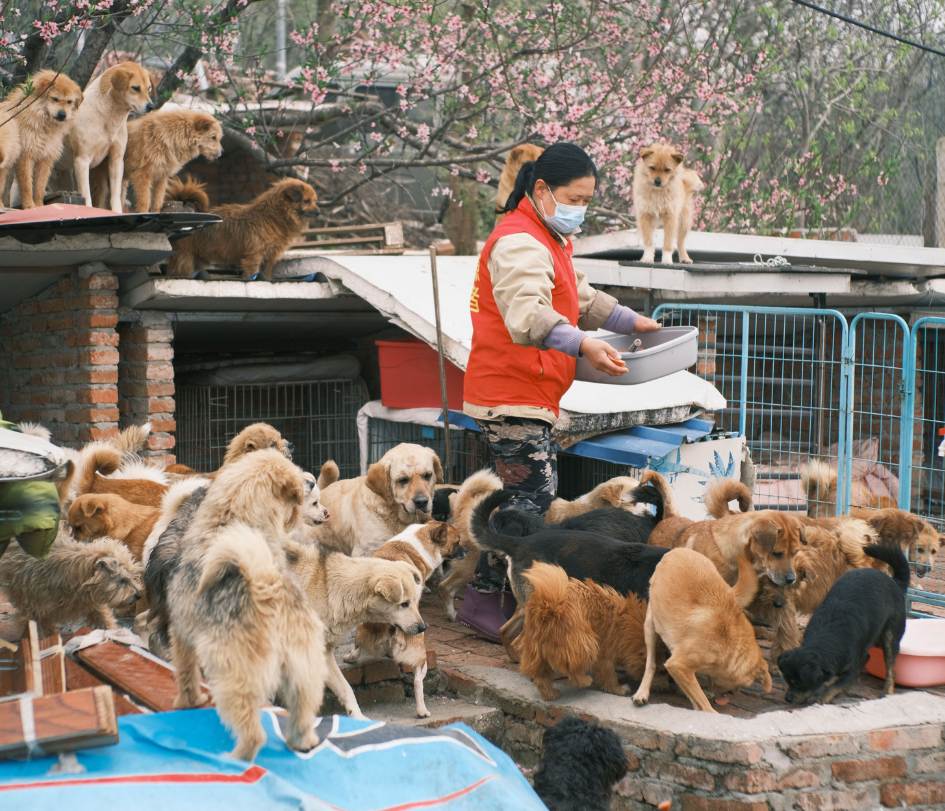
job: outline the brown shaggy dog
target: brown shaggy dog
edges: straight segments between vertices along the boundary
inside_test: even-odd
[[[739,559],[737,584],[732,588],[724,582],[710,561],[692,549],[678,548],[669,551],[657,565],[650,583],[650,597],[645,620],[646,668],[641,684],[632,700],[639,705],[647,703],[657,663],[657,637],[665,643],[670,652],[664,668],[690,700],[694,709],[716,713],[696,678],[700,674],[712,679],[714,687],[725,692],[749,685],[759,679],[768,693],[772,686],[769,670],[744,609],[752,602],[758,587],[758,578],[753,566],[744,556]]]
[[[23,84],[13,90],[0,104],[0,127],[16,129],[16,140],[6,135],[7,151],[16,142],[15,168],[21,204],[24,209],[43,205],[46,188],[52,168],[62,153],[64,139],[72,126],[83,97],[80,87],[66,75],[52,70],[42,70],[32,76]],[[5,189],[10,161],[5,154],[0,165],[0,199]]]
[[[590,511],[608,506],[626,509],[633,507],[635,503],[631,494],[640,485],[637,479],[627,476],[618,476],[610,479],[596,486],[589,492],[571,501],[561,498],[554,499],[545,515],[546,524],[555,524]]]
[[[495,201],[495,209],[498,214],[503,213],[508,198],[513,190],[518,173],[524,164],[535,161],[544,152],[543,148],[533,144],[526,143],[514,147],[507,155],[499,180]]]
[[[807,515],[812,518],[831,517],[836,515],[838,472],[834,465],[818,460],[812,460],[800,468],[801,483],[807,498]],[[861,508],[880,509],[898,507],[897,503],[889,497],[875,494],[859,479],[854,479],[851,488],[851,504]]]
[[[175,250],[169,262],[169,275],[189,277],[197,270],[211,264],[241,267],[243,280],[249,280],[260,274],[264,280],[271,281],[274,267],[288,248],[298,240],[308,225],[308,218],[317,208],[317,193],[308,183],[294,179],[279,180],[248,204],[225,204],[209,211],[222,217],[222,222],[175,242]],[[200,200],[199,210],[206,210],[206,196],[201,188],[200,195],[193,194],[193,188],[200,185],[189,179],[183,182],[173,179],[168,188],[170,198]]]
[[[82,449],[74,463],[74,470],[69,489],[74,498],[86,493],[109,493],[118,495],[130,502],[155,508],[160,507],[167,486],[151,479],[109,478],[107,474],[117,473],[122,465],[122,453],[112,444],[105,442],[93,442]]]
[[[17,544],[12,544],[0,560],[0,584],[22,619],[35,619],[43,631],[53,632],[62,624],[83,621],[96,628],[115,628],[117,623],[111,609],[128,608],[135,604],[143,592],[140,567],[124,544],[112,538],[100,538],[87,544],[59,537],[45,558],[37,559],[23,553]]]
[[[137,212],[160,211],[164,203],[168,181],[190,161],[200,156],[208,160],[215,160],[222,155],[222,126],[211,114],[182,109],[156,111],[129,122],[124,172],[123,197],[127,194],[129,183],[134,196],[132,210]],[[103,177],[96,171],[96,200],[99,205]]]
[[[154,525],[161,513],[160,509],[132,503],[115,494],[85,494],[77,497],[73,502],[68,513],[68,520],[77,540],[86,541],[105,536],[121,541],[130,549],[136,560],[141,561],[144,545]]]
[[[594,685],[605,691],[623,696],[628,691],[618,682],[615,667],[620,666],[637,681],[642,677],[646,660],[643,632],[646,604],[633,595],[622,596],[614,590],[587,580],[583,582],[569,577],[561,567],[538,562],[523,574],[533,590],[525,606],[524,630],[518,641],[520,656],[520,671],[531,679],[545,700],[555,700],[561,693],[551,684],[555,674],[564,674],[575,686],[584,688]]]
[[[200,671],[206,675],[221,721],[238,736],[233,757],[252,761],[267,737],[259,719],[259,709],[281,692],[291,719],[285,742],[294,749],[309,750],[318,742],[313,723],[322,700],[326,668],[324,627],[306,599],[298,580],[290,575],[283,545],[300,520],[305,493],[303,473],[275,449],[253,452],[222,469],[207,491],[182,542],[180,565],[173,573],[168,590],[172,655],[178,689],[176,707],[197,706],[206,700],[200,686]]]

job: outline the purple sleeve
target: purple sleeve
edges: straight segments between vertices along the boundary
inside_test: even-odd
[[[547,349],[555,349],[573,357],[579,357],[581,343],[586,336],[585,332],[567,323],[559,323],[551,329],[544,340],[543,347]]]
[[[617,304],[602,326],[602,329],[624,335],[628,335],[634,332],[635,325],[638,318],[638,314],[630,308],[623,305]]]

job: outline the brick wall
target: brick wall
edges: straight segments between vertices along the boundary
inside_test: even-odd
[[[117,277],[101,264],[91,264],[82,267],[0,316],[0,336],[4,349],[0,356],[0,410],[7,419],[39,421],[52,431],[54,442],[73,446],[117,432],[119,414],[117,388],[118,372]]]
[[[172,451],[175,446],[175,401],[173,331],[169,315],[162,312],[139,312],[135,322],[121,324],[119,328],[121,355],[117,379],[121,420],[124,425],[150,422],[152,429],[144,455],[164,464],[170,464],[176,461]]]

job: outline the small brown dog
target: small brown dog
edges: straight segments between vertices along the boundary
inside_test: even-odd
[[[189,277],[197,270],[211,264],[241,267],[244,282],[260,276],[266,281],[272,280],[274,266],[306,229],[309,216],[317,209],[317,193],[308,183],[294,179],[279,180],[249,203],[221,205],[209,211],[222,217],[222,222],[177,241],[169,263],[170,276]],[[199,203],[198,210],[207,211],[206,195],[201,186],[190,178],[183,182],[175,178],[168,185],[169,198],[179,200],[191,199]],[[199,195],[193,192],[199,188]]]
[[[109,493],[117,495],[132,503],[158,508],[167,489],[167,485],[148,479],[111,478],[106,475],[118,472],[122,462],[122,453],[113,445],[106,442],[93,442],[83,448],[74,462],[74,472],[68,485],[69,492],[74,498],[87,493]]]
[[[80,495],[73,502],[68,513],[68,521],[77,539],[81,541],[86,541],[105,536],[121,541],[129,548],[137,561],[141,561],[144,545],[154,525],[161,513],[160,509],[132,503],[117,495],[105,493]]]
[[[561,498],[554,499],[545,515],[546,524],[555,524],[590,511],[608,506],[624,509],[631,509],[635,504],[632,494],[639,484],[637,479],[627,476],[616,476],[596,486],[589,492],[571,501]]]
[[[650,585],[650,597],[644,624],[646,651],[645,673],[633,700],[638,706],[647,703],[656,667],[657,637],[665,643],[671,654],[665,663],[665,669],[690,700],[694,709],[716,713],[697,680],[698,673],[711,678],[715,687],[724,692],[747,686],[760,679],[766,692],[771,690],[772,684],[768,667],[744,610],[754,599],[758,586],[758,578],[751,563],[743,555],[739,560],[737,584],[730,588],[707,558],[691,549],[677,548],[669,551],[656,566]]]
[[[35,619],[43,631],[53,632],[62,624],[83,621],[96,628],[116,628],[113,609],[131,608],[142,596],[141,568],[125,545],[112,538],[100,538],[85,544],[59,537],[45,558],[35,559],[24,552],[14,543],[0,559],[0,584],[22,619]]]
[[[898,546],[912,563],[917,577],[925,577],[930,573],[943,542],[943,536],[928,522],[918,516],[897,508],[872,509],[860,508],[853,508],[850,515],[868,523],[876,532],[877,542],[884,546],[891,547]],[[874,558],[869,558],[868,562],[872,567],[888,570],[887,565]]]
[[[514,188],[516,179],[523,165],[538,159],[543,152],[543,148],[533,144],[526,143],[514,147],[507,155],[500,177],[495,199],[495,209],[497,214],[503,214],[506,203]]]
[[[428,670],[425,638],[423,633],[408,636],[394,624],[366,623],[358,627],[354,650],[345,657],[345,662],[354,663],[365,657],[386,657],[412,669],[414,676],[414,686],[416,713],[419,718],[429,717],[430,713],[425,704],[423,682]],[[403,561],[415,566],[424,582],[449,558],[461,550],[460,534],[446,522],[432,521],[425,524],[412,525],[383,545],[374,553],[373,557],[393,561]]]
[[[160,211],[164,203],[168,181],[189,162],[199,156],[213,161],[222,155],[222,126],[211,114],[181,109],[156,111],[128,122],[128,140],[125,155],[124,194],[130,184],[135,199],[131,210],[138,212]],[[101,183],[100,175],[96,172],[96,179]]]
[[[13,90],[0,105],[0,129],[14,128],[17,136],[6,136],[7,147],[0,163],[0,199],[5,191],[10,159],[5,152],[15,145],[15,164],[21,207],[25,209],[43,205],[48,180],[54,165],[61,155],[65,138],[73,124],[83,97],[80,87],[66,75],[52,70],[43,70],[31,76],[27,82]]]
[[[619,665],[636,681],[643,675],[646,659],[643,628],[647,605],[632,594],[623,597],[613,589],[601,586],[589,580],[582,581],[572,578],[560,567],[538,561],[523,574],[533,589],[524,608],[524,630],[517,643],[520,654],[520,671],[533,681],[544,700],[554,700],[561,695],[551,682],[555,674],[563,674],[577,687],[585,688],[594,685],[615,695],[626,695],[626,688],[618,682],[615,668]]]
[[[643,248],[642,262],[653,263],[655,254],[653,240],[655,228],[661,221],[663,230],[662,264],[672,264],[674,244],[679,254],[679,262],[687,264],[693,262],[685,249],[685,240],[692,222],[692,197],[705,186],[694,171],[683,166],[684,155],[678,148],[664,143],[656,143],[642,149],[634,171],[633,192],[634,206]]]

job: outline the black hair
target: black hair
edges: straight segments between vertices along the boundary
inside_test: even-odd
[[[592,176],[598,181],[597,168],[590,156],[580,147],[570,142],[558,142],[545,149],[536,161],[529,161],[522,166],[516,178],[514,187],[505,204],[504,212],[513,211],[525,196],[533,193],[535,182],[540,179],[553,189],[566,185],[577,179]]]

